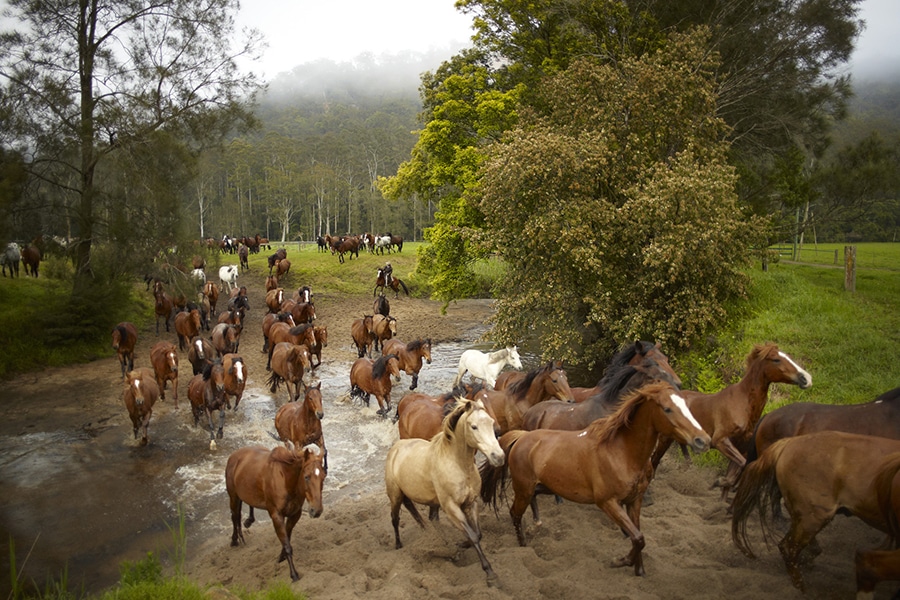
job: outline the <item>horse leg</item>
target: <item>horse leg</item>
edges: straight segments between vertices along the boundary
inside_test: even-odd
[[[231,546],[238,546],[240,542],[244,542],[243,534],[241,528],[241,518],[242,502],[236,493],[232,492],[230,495],[230,505],[233,528]],[[252,514],[252,506],[251,508],[251,516]]]
[[[645,540],[643,534],[629,516],[628,512],[620,505],[617,499],[611,498],[602,503],[598,503],[598,507],[610,517],[631,540],[632,548],[628,555],[612,562],[612,567],[633,566],[636,577],[645,575],[642,559],[642,550],[645,544]]]
[[[412,374],[412,380],[409,389],[412,390],[416,389],[418,381],[418,373],[416,372]]]
[[[806,548],[816,535],[827,523],[831,521],[832,515],[824,519],[820,519],[814,514],[803,514],[792,511],[792,521],[790,529],[783,539],[779,542],[778,546],[784,560],[786,568],[794,586],[802,592],[804,591],[804,582],[799,566],[801,552]]]
[[[300,578],[294,566],[292,558],[292,550],[286,528],[286,525],[283,517],[277,510],[271,509],[269,513],[277,536],[282,545],[282,550],[279,556],[278,563],[288,559],[289,568],[292,581],[298,581]]]
[[[219,439],[223,439],[223,433],[225,417],[225,409],[220,407],[219,412],[219,425],[216,437]]]
[[[439,512],[440,508],[437,506],[429,506],[429,521],[435,522],[439,520]]]
[[[514,501],[510,508],[510,513],[516,533],[518,542],[520,546],[526,546],[525,536],[522,526],[522,518],[527,506],[529,506],[534,495],[533,489],[531,490],[519,489],[520,486],[516,486],[514,481],[515,494]]]
[[[248,504],[249,508],[249,513],[248,518],[244,522],[244,527],[248,529],[255,521],[254,507]]]
[[[475,549],[479,557],[483,569],[486,573],[488,584],[492,585],[496,583],[498,579],[484,553],[480,543],[482,536],[478,521],[477,504],[473,501],[465,504],[465,507],[450,503],[442,506],[451,522],[465,533],[469,541]]]

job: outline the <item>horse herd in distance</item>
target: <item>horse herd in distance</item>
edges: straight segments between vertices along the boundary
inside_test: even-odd
[[[9,271],[9,278],[20,277],[20,261],[26,276],[31,276],[37,278],[39,274],[39,269],[43,254],[39,246],[39,239],[21,246],[16,242],[8,242],[2,254],[0,254],[0,269],[2,269],[2,276],[7,278],[7,268]]]

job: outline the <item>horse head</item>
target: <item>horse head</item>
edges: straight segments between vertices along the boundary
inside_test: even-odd
[[[507,359],[508,363],[515,369],[520,370],[523,368],[519,354],[516,346],[506,346],[507,354],[508,358]]]
[[[676,389],[666,382],[658,382],[641,387],[635,394],[642,395],[646,401],[654,402],[660,409],[657,414],[656,425],[657,430],[676,439],[680,443],[691,446],[696,452],[704,452],[709,449],[711,438],[703,429],[691,412],[684,398],[678,394]]]
[[[308,513],[311,518],[318,518],[323,512],[322,492],[324,482],[327,472],[324,461],[326,452],[315,444],[307,444],[297,453],[301,459],[301,475],[298,479],[298,486],[302,486],[303,496],[308,504]]]
[[[309,386],[306,391],[305,396],[305,401],[307,404],[308,410],[315,413],[317,419],[322,420],[324,416],[321,391],[321,382],[319,382],[314,386]]]
[[[773,383],[784,383],[797,385],[802,389],[806,389],[812,386],[812,378],[810,374],[799,366],[790,356],[782,351],[774,344],[765,344],[767,345],[756,346],[747,359],[747,369],[748,373],[756,364],[763,369],[765,381]]]
[[[503,465],[506,459],[504,452],[499,443],[494,429],[495,423],[494,419],[486,410],[482,400],[470,400],[458,397],[456,401],[456,406],[445,419],[444,432],[449,439],[458,434],[460,430],[467,446],[480,451],[485,455],[491,465],[497,467]]]

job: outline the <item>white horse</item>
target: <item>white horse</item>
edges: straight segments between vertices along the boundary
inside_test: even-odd
[[[385,481],[387,494],[391,505],[391,518],[395,534],[396,548],[402,548],[399,533],[399,514],[402,503],[420,526],[425,527],[425,523],[413,502],[443,509],[452,524],[465,533],[470,543],[474,546],[490,584],[495,582],[497,578],[480,545],[482,535],[478,521],[479,511],[477,500],[481,489],[481,479],[475,463],[475,450],[480,450],[493,467],[504,465],[505,455],[496,438],[494,421],[480,400],[472,401],[460,398],[450,414],[444,418],[441,432],[429,440],[415,438],[399,440],[392,446],[387,455],[385,467]]]
[[[382,255],[386,249],[390,253],[392,248],[391,243],[391,235],[385,235],[383,236],[375,236],[375,240],[374,247],[375,251]]]
[[[199,288],[202,288],[205,284],[207,280],[204,270],[199,268],[196,268],[191,271],[191,278]]]
[[[460,358],[457,377],[454,382],[454,387],[458,386],[467,371],[473,376],[482,380],[493,388],[498,375],[505,365],[509,365],[518,370],[523,368],[516,346],[509,346],[498,351],[486,354],[474,349],[464,351]]]
[[[2,255],[0,255],[0,265],[2,265],[2,273],[3,277],[6,277],[6,268],[9,267],[11,277],[19,277],[19,263],[21,260],[21,253],[20,248],[16,242],[9,242]]]
[[[236,285],[237,278],[239,273],[239,269],[238,265],[226,265],[219,268],[219,277],[222,287],[223,292],[227,286],[229,294]]]

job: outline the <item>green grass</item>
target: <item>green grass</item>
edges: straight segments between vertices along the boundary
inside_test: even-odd
[[[801,248],[798,260],[802,262],[843,267],[845,246],[852,245],[857,248],[857,268],[880,269],[900,271],[900,243],[857,243],[853,244],[837,243],[821,243],[817,244],[806,242]],[[784,244],[779,248],[787,248]],[[785,255],[781,258],[790,258]]]

